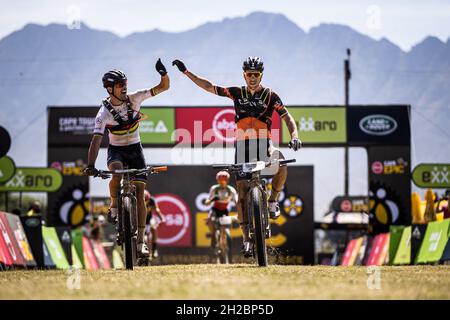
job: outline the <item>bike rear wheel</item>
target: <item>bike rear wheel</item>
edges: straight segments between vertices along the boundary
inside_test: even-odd
[[[266,229],[264,223],[264,214],[263,209],[264,207],[262,203],[263,199],[260,188],[254,187],[251,191],[251,195],[250,199],[251,201],[250,206],[250,210],[252,210],[253,222],[255,240],[255,244],[257,256],[258,266],[268,266],[267,256],[267,252],[265,238],[265,233]]]

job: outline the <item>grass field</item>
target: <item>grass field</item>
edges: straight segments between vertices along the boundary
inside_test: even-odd
[[[0,299],[450,299],[450,266],[426,266],[380,267],[380,289],[368,289],[367,282],[368,276],[366,267],[287,266],[273,266],[262,268],[242,264],[234,265],[181,265],[140,267],[133,271],[119,270],[88,271],[79,270],[79,289],[68,289],[67,283],[76,285],[75,275],[63,270],[41,271],[14,271],[0,272]]]

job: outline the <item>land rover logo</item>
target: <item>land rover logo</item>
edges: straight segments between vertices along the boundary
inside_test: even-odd
[[[370,115],[365,117],[360,121],[359,125],[361,130],[366,133],[370,135],[374,135],[379,136],[388,135],[395,131],[398,126],[396,120],[389,116],[380,114]]]

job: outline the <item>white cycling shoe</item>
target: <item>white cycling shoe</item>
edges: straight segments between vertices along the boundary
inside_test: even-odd
[[[271,219],[275,220],[276,219],[281,215],[279,204],[278,202],[274,201],[269,201],[268,204],[269,215]]]
[[[146,243],[142,242],[137,244],[137,253],[138,257],[148,257],[150,254],[149,250]]]

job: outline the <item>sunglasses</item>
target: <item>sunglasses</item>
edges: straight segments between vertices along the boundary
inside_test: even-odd
[[[251,78],[253,75],[256,79],[257,78],[261,77],[262,73],[260,72],[245,72],[245,76],[249,78]]]

